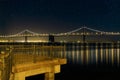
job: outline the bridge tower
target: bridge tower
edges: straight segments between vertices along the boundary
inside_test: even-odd
[[[50,34],[49,37],[49,42],[55,42],[54,37],[55,36]]]
[[[25,36],[25,42],[28,42],[28,36]]]
[[[83,27],[83,43],[85,43],[86,39],[86,33],[85,35],[86,31],[85,33],[85,27]]]

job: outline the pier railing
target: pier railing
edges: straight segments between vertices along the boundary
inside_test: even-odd
[[[12,52],[13,56],[14,59],[13,64],[17,64],[28,63],[34,62],[41,61],[48,59],[57,58],[65,58],[65,47],[63,46],[46,46],[32,45],[23,45],[19,46],[21,45],[17,45],[15,46],[14,47],[14,48]]]

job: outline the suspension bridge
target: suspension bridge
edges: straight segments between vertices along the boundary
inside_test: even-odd
[[[50,42],[51,39],[55,39],[51,41],[60,42],[83,42],[85,40],[87,42],[116,42],[120,41],[120,32],[107,32],[94,29],[86,27],[80,27],[82,28],[75,29],[75,30],[63,33],[52,34],[42,34],[33,32],[29,30],[25,30],[16,34],[10,35],[0,35],[0,42]],[[53,38],[49,38],[52,37],[49,35],[52,35]]]

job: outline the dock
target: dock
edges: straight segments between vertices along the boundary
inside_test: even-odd
[[[47,47],[49,46],[45,47],[45,46],[38,49],[37,47],[35,48],[31,48],[30,46],[26,48],[27,47],[19,47],[18,49],[18,45],[17,47],[15,47],[11,50],[4,52],[1,52],[0,57],[0,80],[25,80],[26,77],[32,76],[40,74],[44,74],[45,76],[44,80],[55,80],[55,75],[56,73],[60,73],[61,69],[61,65],[63,65],[67,63],[67,60],[64,58],[60,58],[56,57],[57,52],[55,51],[59,51],[57,49],[60,49],[60,47],[56,48],[58,47],[53,45],[51,49],[51,46]],[[48,49],[51,50],[52,48],[52,55],[53,56],[48,56],[48,54],[51,54],[51,51],[46,52],[48,53],[44,53],[47,55],[41,55],[45,49],[47,51]],[[38,50],[41,50],[42,48],[42,51],[39,51],[41,54],[38,53]],[[30,51],[32,53],[28,53]],[[10,53],[7,53],[5,52],[9,52]],[[53,47],[57,47],[55,48]],[[29,51],[27,50],[29,49]],[[54,51],[53,49],[54,49],[55,49]]]

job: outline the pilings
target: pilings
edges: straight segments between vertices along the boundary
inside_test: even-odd
[[[45,80],[54,80],[55,76],[54,78],[55,73],[53,72],[49,72],[45,73]]]

